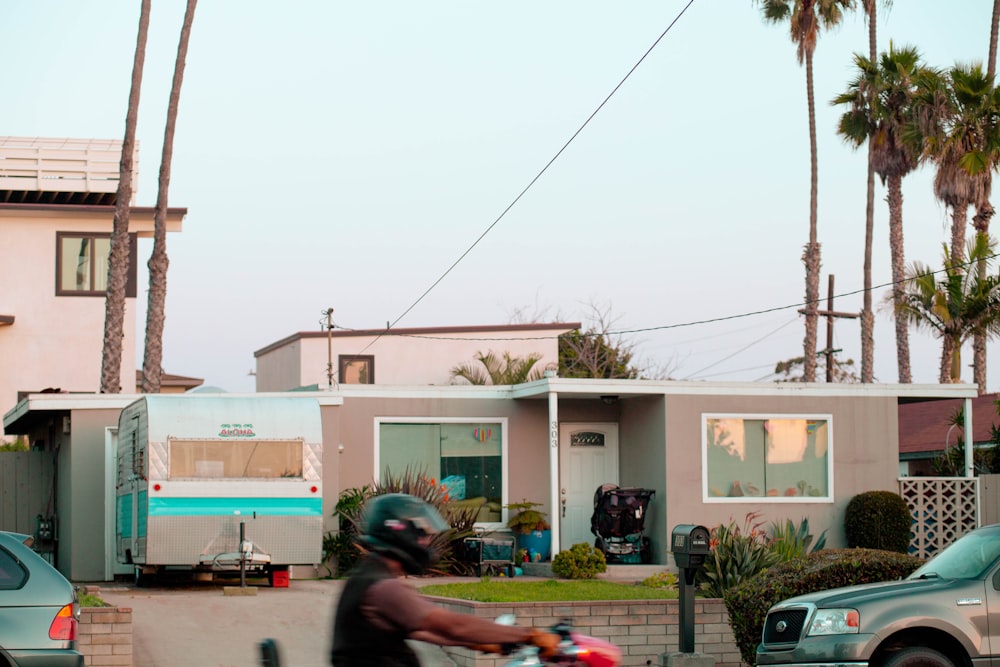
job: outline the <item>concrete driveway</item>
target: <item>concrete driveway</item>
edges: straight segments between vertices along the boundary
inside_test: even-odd
[[[334,580],[292,580],[288,588],[258,587],[256,595],[225,595],[221,583],[190,583],[158,588],[140,588],[119,584],[101,584],[100,594],[109,604],[133,608],[133,667],[176,667],[181,664],[196,667],[255,667],[260,665],[258,643],[265,638],[275,638],[279,644],[283,667],[328,667],[334,609],[343,582]],[[421,644],[417,647],[423,665],[454,665],[438,647]]]

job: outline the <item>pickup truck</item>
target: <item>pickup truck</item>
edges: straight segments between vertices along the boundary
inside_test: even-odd
[[[756,656],[758,667],[987,667],[1000,664],[1000,524],[975,529],[957,540],[903,580],[839,588],[794,597],[778,603],[769,610]]]

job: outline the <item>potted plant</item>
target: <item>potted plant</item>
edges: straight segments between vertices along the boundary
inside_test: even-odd
[[[525,500],[521,502],[508,504],[507,509],[513,512],[508,518],[507,526],[514,533],[518,549],[522,549],[528,552],[530,560],[548,561],[550,557],[551,551],[551,534],[550,525],[546,518],[546,513],[536,509],[543,504]]]

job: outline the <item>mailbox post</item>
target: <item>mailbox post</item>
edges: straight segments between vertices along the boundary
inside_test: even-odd
[[[680,570],[679,585],[680,619],[679,648],[680,653],[694,653],[694,614],[695,580],[697,572],[702,566],[706,557],[710,554],[710,533],[705,527],[698,525],[680,524],[673,529],[671,539],[671,549],[675,563]]]

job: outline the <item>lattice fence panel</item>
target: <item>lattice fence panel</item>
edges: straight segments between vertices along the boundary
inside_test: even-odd
[[[899,479],[900,496],[906,501],[914,520],[911,535],[910,554],[926,559],[931,557],[958,538],[977,527],[978,489],[978,478],[911,477]]]

